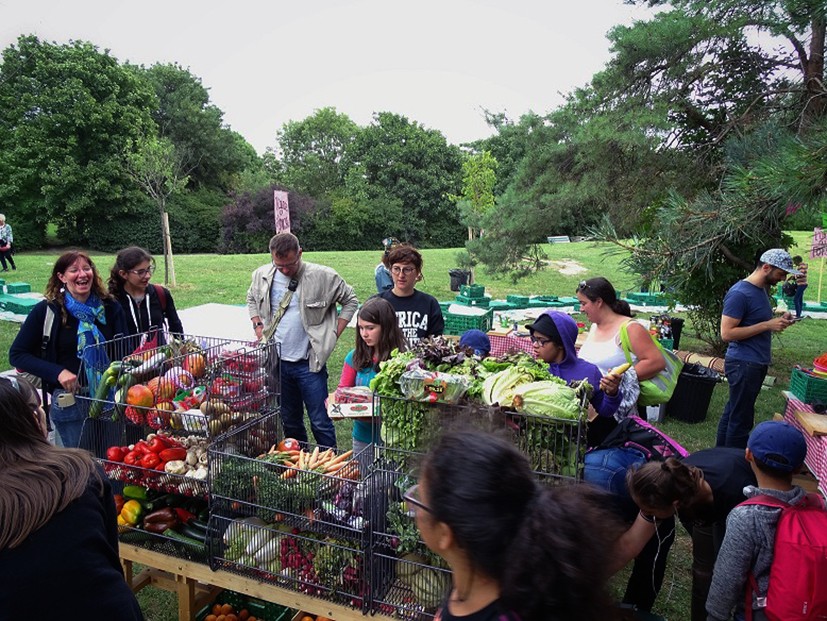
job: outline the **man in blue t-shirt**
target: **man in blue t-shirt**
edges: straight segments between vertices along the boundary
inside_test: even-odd
[[[725,358],[725,367],[729,388],[729,398],[718,426],[716,446],[745,448],[754,422],[754,406],[771,361],[771,337],[773,332],[781,332],[794,323],[790,312],[774,318],[768,290],[786,278],[788,274],[797,275],[790,254],[781,248],[767,250],[762,254],[754,271],[746,278],[733,285],[725,296],[720,330],[722,339],[729,344]]]

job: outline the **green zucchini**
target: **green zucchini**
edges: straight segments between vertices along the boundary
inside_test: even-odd
[[[204,540],[192,538],[188,536],[171,529],[168,529],[164,531],[163,535],[179,542],[192,549],[201,553],[206,553],[206,546]]]

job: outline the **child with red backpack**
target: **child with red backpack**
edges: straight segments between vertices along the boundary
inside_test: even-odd
[[[733,509],[728,516],[726,532],[715,566],[706,606],[708,621],[729,620],[734,609],[743,610],[745,620],[792,621],[827,618],[827,584],[823,583],[827,570],[827,512],[822,499],[817,494],[808,494],[800,487],[792,484],[792,476],[800,470],[806,455],[806,444],[800,431],[789,424],[779,421],[768,421],[758,425],[751,433],[746,450],[746,458],[755,474],[758,486],[749,486],[744,489],[747,500]]]

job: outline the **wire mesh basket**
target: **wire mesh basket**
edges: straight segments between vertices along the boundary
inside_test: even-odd
[[[123,418],[136,425],[147,424],[153,428],[217,436],[264,412],[277,408],[280,383],[277,361],[278,347],[274,342],[265,344],[219,338],[181,335],[160,346],[147,349],[136,348],[137,336],[123,337],[90,347],[90,355],[85,355],[80,375],[86,384],[86,394],[81,397],[88,400],[89,417],[116,420]]]
[[[251,511],[267,521],[288,516],[303,529],[330,534],[352,536],[367,529],[363,515],[367,500],[364,481],[365,477],[360,471],[358,456],[349,451],[338,455],[334,450],[321,447],[312,448],[304,443],[289,451],[277,448],[281,434],[280,418],[276,412],[265,416],[215,440],[209,449],[210,479],[211,492],[213,496],[249,506]]]
[[[203,539],[196,539],[192,534],[186,535],[170,530],[169,534],[161,533],[153,533],[137,528],[120,526],[119,531],[119,541],[125,544],[129,544],[177,558],[205,564],[209,564],[209,552],[207,531],[203,531]]]
[[[370,599],[368,536],[366,532],[355,538],[319,534],[315,531],[303,530],[293,516],[287,515],[277,522],[266,522],[255,516],[255,507],[232,502],[225,499],[215,499],[211,509],[209,546],[213,570],[221,569],[365,611],[367,611]]]
[[[375,395],[374,411],[380,412],[382,419],[380,435],[374,438],[376,457],[390,460],[403,467],[414,467],[418,459],[448,430],[469,427],[502,435],[510,439],[527,458],[533,471],[541,476],[566,482],[581,479],[585,452],[586,424],[584,414],[577,419],[561,419],[506,410],[498,407],[464,403],[458,404],[417,402],[394,397]]]

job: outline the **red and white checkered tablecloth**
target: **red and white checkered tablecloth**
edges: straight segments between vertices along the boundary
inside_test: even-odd
[[[803,433],[807,447],[807,455],[804,462],[808,468],[819,481],[819,487],[827,496],[827,436],[811,436],[802,426],[795,415],[795,411],[802,411],[813,412],[812,407],[800,401],[789,393],[787,397],[787,404],[784,415],[785,420],[797,428]]]
[[[517,336],[510,332],[509,334],[504,336],[500,335],[493,335],[489,334],[489,339],[491,343],[491,350],[490,355],[496,357],[515,351],[524,351],[534,356],[534,350],[530,337],[526,336]]]

